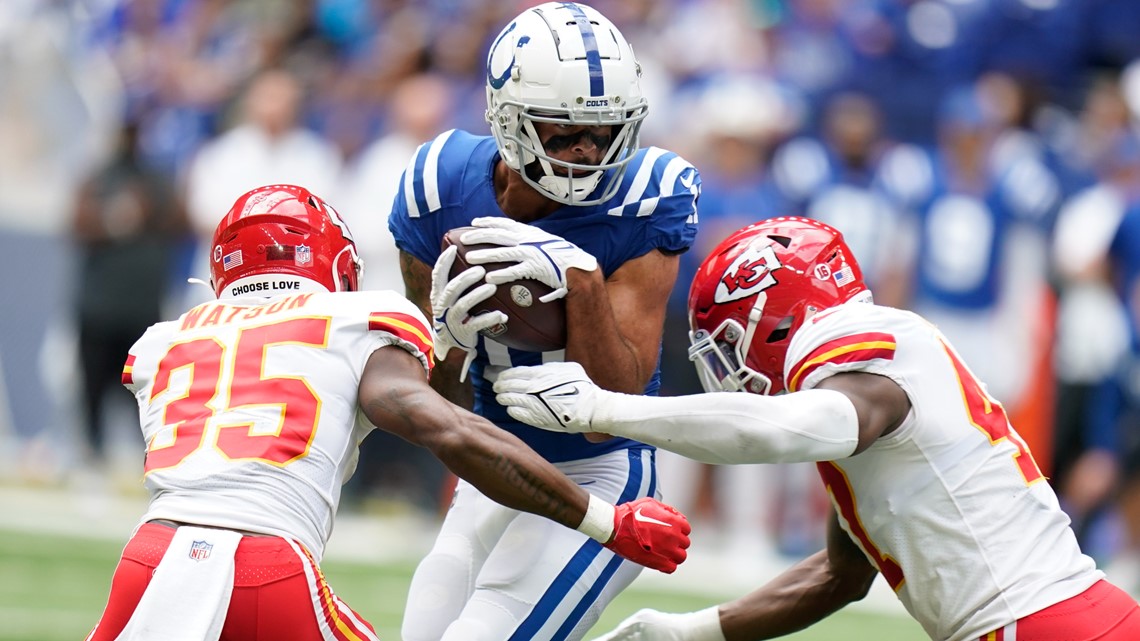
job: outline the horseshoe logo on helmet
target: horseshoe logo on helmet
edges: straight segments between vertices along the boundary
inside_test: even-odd
[[[501,73],[496,74],[494,69],[505,54],[506,49],[499,46],[507,35],[515,29],[518,23],[513,23],[506,28],[492,46],[488,59],[487,66],[488,83],[495,90],[501,89],[510,77],[512,69],[515,65],[515,51],[530,42],[530,37],[525,35],[519,37],[514,47],[510,48],[511,56]]]

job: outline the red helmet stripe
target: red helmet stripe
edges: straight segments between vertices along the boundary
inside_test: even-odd
[[[872,332],[856,334],[832,340],[818,347],[792,368],[793,374],[787,385],[788,392],[797,391],[800,382],[821,366],[831,363],[842,364],[868,361],[877,359],[892,360],[896,347],[895,339],[892,334]]]

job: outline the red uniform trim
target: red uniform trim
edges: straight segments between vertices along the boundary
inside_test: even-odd
[[[302,546],[298,546],[304,554],[304,562],[308,565],[316,580],[316,588],[321,607],[321,614],[337,641],[365,641],[376,638],[371,630],[365,631],[358,627],[350,617],[346,616],[342,608],[347,608],[332,591],[319,566],[308,550]]]
[[[886,333],[870,332],[841,337],[828,342],[818,347],[801,360],[791,369],[792,375],[788,381],[787,388],[790,393],[796,391],[801,382],[817,369],[826,364],[833,363],[837,364],[869,361],[877,359],[892,360],[896,349],[896,342],[894,336]]]
[[[132,354],[128,354],[127,358],[122,371],[121,378],[122,385],[129,385],[133,384],[133,368],[136,357]]]
[[[386,331],[414,345],[426,356],[430,366],[433,362],[433,344],[431,331],[414,317],[410,315],[396,312],[372,313],[369,318],[369,331]]]
[[[896,593],[901,589],[905,581],[905,576],[901,567],[897,560],[882,551],[872,540],[859,515],[853,487],[844,470],[832,461],[817,462],[817,469],[820,474],[826,488],[833,498],[837,511],[847,523],[850,533]]]

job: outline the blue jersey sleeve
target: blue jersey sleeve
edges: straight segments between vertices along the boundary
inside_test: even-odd
[[[628,170],[622,186],[611,202],[608,215],[638,220],[637,231],[632,241],[624,244],[624,251],[610,257],[606,272],[610,273],[622,264],[655,249],[674,254],[686,252],[695,241],[698,221],[697,208],[701,185],[699,173],[695,167],[677,154],[653,146],[639,151]]]
[[[701,184],[699,173],[694,166],[687,165],[676,177],[670,191],[659,200],[656,215],[650,218],[652,224],[648,232],[650,242],[657,248],[669,253],[681,253],[687,251],[695,240],[697,229],[697,204],[699,199]]]
[[[429,265],[433,264],[438,256],[442,237],[447,230],[466,223],[454,220],[447,216],[463,198],[463,183],[470,155],[480,139],[458,130],[449,130],[417,148],[400,179],[399,189],[394,199],[388,223],[397,247]]]

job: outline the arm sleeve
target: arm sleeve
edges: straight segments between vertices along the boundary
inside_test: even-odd
[[[605,392],[601,394],[591,423],[594,430],[643,442],[702,462],[714,464],[777,463],[835,460],[852,455],[858,443],[859,428],[855,407],[844,394],[831,390],[806,390],[796,393],[772,397],[743,393],[712,393],[675,397],[646,397]]]

